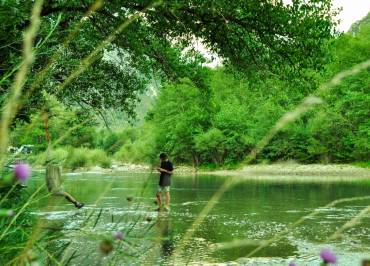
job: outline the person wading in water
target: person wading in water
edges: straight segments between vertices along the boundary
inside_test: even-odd
[[[160,173],[159,185],[158,188],[157,193],[156,195],[159,207],[156,211],[160,211],[162,209],[169,211],[170,209],[170,192],[171,178],[173,171],[173,165],[171,161],[170,161],[165,153],[161,153],[159,157],[160,159],[161,165],[157,169]],[[165,205],[162,205],[162,200],[161,195],[164,191],[165,195]]]

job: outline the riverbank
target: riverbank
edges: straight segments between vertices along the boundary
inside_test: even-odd
[[[104,168],[99,166],[85,167],[80,167],[74,170],[67,168],[63,168],[63,173],[117,173],[121,172],[144,173],[151,173],[151,172],[155,173],[157,172],[153,166],[144,164],[122,163],[115,162],[108,168]],[[196,174],[197,170],[190,166],[176,166],[175,168],[176,174]],[[41,172],[45,170],[45,166],[37,165],[33,165],[33,170]]]
[[[250,177],[257,176],[268,176],[272,177],[277,176],[288,176],[292,177],[297,176],[324,177],[343,177],[370,178],[370,169],[346,164],[315,164],[305,165],[288,162],[290,163],[281,163],[266,165],[251,165],[245,166],[239,169],[231,170],[198,170],[190,166],[176,166],[175,171],[176,175],[192,175],[196,174],[201,175],[236,176]],[[156,171],[151,165],[123,163],[114,163],[111,168],[103,168],[98,166],[85,168],[79,168],[73,171],[66,169],[63,171],[66,173],[70,172],[77,173],[117,173],[121,172],[144,173],[156,173]]]
[[[292,163],[278,163],[280,164],[260,165],[254,165],[244,166],[243,168],[235,170],[226,170],[204,171],[201,173],[226,176],[224,175],[233,176],[301,176],[320,177],[324,176],[339,177],[349,177],[370,178],[370,168],[364,168],[352,165],[342,164],[329,164],[325,165],[321,164],[316,164],[304,165]]]

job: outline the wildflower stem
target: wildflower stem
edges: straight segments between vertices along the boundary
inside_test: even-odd
[[[14,190],[17,186],[18,184],[19,183],[14,183],[13,185],[4,196],[4,197],[1,198],[0,203],[0,207],[1,205]]]
[[[34,197],[38,194],[45,185],[46,184],[43,184],[31,195],[27,201],[22,207],[16,214],[11,221],[0,237],[0,242],[7,233],[9,229],[19,216],[31,202]]]

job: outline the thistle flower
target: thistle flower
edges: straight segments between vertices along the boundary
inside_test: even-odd
[[[290,262],[288,266],[297,266],[295,262]]]
[[[124,238],[124,234],[120,231],[116,231],[112,233],[112,237],[115,239],[119,240],[123,240]]]
[[[323,260],[325,264],[335,264],[337,261],[337,259],[335,255],[331,250],[327,249],[323,249],[322,251],[321,249],[320,256]]]
[[[14,177],[19,181],[23,182],[27,180],[31,174],[31,169],[29,165],[25,163],[19,162],[19,164],[18,162],[14,168]]]

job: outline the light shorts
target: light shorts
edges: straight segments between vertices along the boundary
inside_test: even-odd
[[[169,192],[170,190],[170,186],[158,186],[157,192]]]

